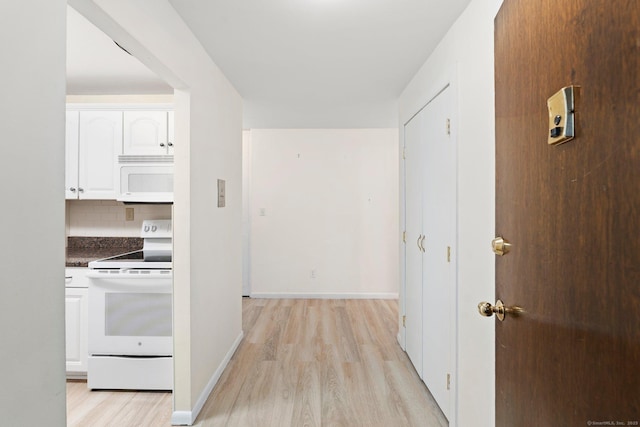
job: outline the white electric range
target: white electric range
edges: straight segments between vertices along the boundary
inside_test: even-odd
[[[95,261],[89,263],[89,284],[88,361],[87,386],[93,389],[173,390],[172,287],[172,232],[170,220],[144,220],[140,236],[144,239],[143,249]]]

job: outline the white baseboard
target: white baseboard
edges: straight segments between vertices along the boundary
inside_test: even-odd
[[[213,389],[217,383],[243,338],[244,334],[242,330],[234,342],[221,363],[212,376],[203,390],[191,411],[175,411],[172,413],[171,422],[172,425],[193,425],[198,415],[202,409]]]
[[[69,372],[69,370],[66,374],[66,379],[69,380],[87,380],[87,372]]]
[[[171,418],[171,425],[178,426],[189,426],[193,424],[192,415],[192,411],[173,411]]]
[[[398,299],[398,293],[275,293],[267,292],[263,293],[259,292],[252,292],[250,296],[253,298],[278,299]]]

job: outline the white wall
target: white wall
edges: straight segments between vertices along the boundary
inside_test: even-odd
[[[397,297],[398,254],[396,242],[398,238],[398,129],[259,130],[251,130],[250,200],[251,242],[251,282],[252,296],[268,297],[283,296],[310,297]]]
[[[245,128],[289,128],[293,129],[324,128],[389,128],[394,126],[398,106],[395,99],[376,101],[370,100],[362,101],[354,100],[350,103],[347,96],[343,96],[342,105],[324,104],[318,102],[312,106],[308,105],[302,107],[295,105],[288,105],[284,103],[270,102],[266,103],[249,99],[245,101],[245,111],[243,124]]]
[[[503,0],[473,0],[402,94],[399,105],[401,126],[442,87],[442,83],[452,80],[457,89],[458,117],[457,129],[458,137],[458,236],[457,248],[458,262],[457,378],[453,379],[457,393],[457,412],[454,426],[493,426],[495,422],[494,397],[495,377],[494,320],[479,317],[476,304],[481,301],[494,301],[494,256],[490,249],[490,242],[494,235],[495,174],[494,169],[494,107],[493,20]]]
[[[167,1],[162,0],[70,0],[71,4],[176,89],[174,100],[176,124],[174,199],[174,409],[173,423],[191,423],[198,413],[241,337],[241,151],[242,111],[241,98]],[[226,180],[226,208],[217,208],[216,183],[217,178]]]
[[[66,422],[65,391],[64,300],[64,160],[65,86],[65,32],[66,2],[62,0],[26,0],[22,2],[3,2],[0,17],[0,36],[3,41],[0,48],[3,64],[0,68],[0,79],[3,83],[0,99],[0,132],[4,140],[0,164],[0,197],[2,204],[0,211],[0,267],[2,271],[0,282],[0,402],[0,424],[16,426],[64,426]]]

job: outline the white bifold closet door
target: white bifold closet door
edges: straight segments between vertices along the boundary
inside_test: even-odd
[[[405,337],[406,351],[418,374],[422,379],[422,337],[423,327],[422,316],[423,305],[422,301],[423,295],[422,283],[423,253],[421,249],[422,231],[422,183],[423,179],[421,161],[421,132],[420,117],[416,115],[405,127],[405,227],[406,235],[405,262],[406,267],[405,304]]]
[[[445,415],[449,418],[451,405],[450,386],[453,361],[452,347],[454,336],[453,324],[455,313],[455,272],[454,253],[456,238],[456,171],[455,142],[451,136],[452,90],[448,86],[432,100],[405,125],[406,221],[406,284],[405,288],[406,350],[416,370],[427,386]]]

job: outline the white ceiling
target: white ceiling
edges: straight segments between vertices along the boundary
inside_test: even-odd
[[[107,36],[71,7],[67,7],[67,94],[74,95],[168,94],[173,93],[173,89],[136,59],[123,51]]]
[[[470,0],[169,0],[198,38],[213,60],[222,70],[243,97],[245,128],[272,128],[397,127],[397,98]],[[124,54],[105,35],[99,45],[112,50],[109,59],[98,58],[98,36],[82,36],[88,21],[80,25],[77,21],[85,18],[71,16],[69,24],[68,78],[70,91],[77,93],[126,93],[170,93],[170,89],[136,61]],[[116,66],[122,56],[129,62],[126,71],[119,71]],[[80,54],[80,59],[76,58],[76,49]]]

